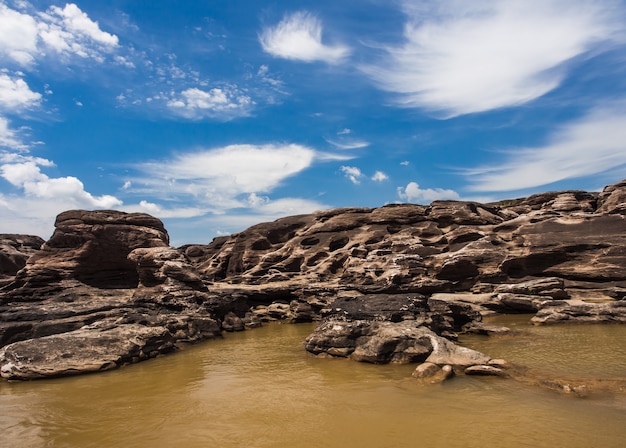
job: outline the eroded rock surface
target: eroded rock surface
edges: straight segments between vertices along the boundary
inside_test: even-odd
[[[9,234],[0,234],[0,287],[3,285],[12,281],[17,272],[24,267],[28,258],[39,250],[45,241],[37,236]]]
[[[31,257],[12,283],[4,287],[0,296],[0,346],[5,346],[0,352],[0,376],[11,379],[27,379],[104,370],[145,359],[174,350],[181,343],[198,341],[221,335],[219,325],[205,304],[210,297],[198,274],[179,251],[168,247],[168,235],[160,221],[146,214],[129,214],[112,211],[71,211],[59,215],[53,236]]]
[[[535,323],[626,321],[626,180],[594,193],[578,191],[553,192],[489,204],[438,200],[429,205],[390,205],[378,208],[344,208],[284,218],[202,244],[171,248],[162,222],[150,215],[109,211],[68,211],[58,216],[54,234],[45,244],[33,237],[6,235],[1,239],[0,340],[2,375],[27,378],[105,369],[170,351],[181,344],[219,336],[222,331],[238,331],[274,320],[297,322],[321,320],[320,328],[307,340],[307,349],[314,353],[348,357],[367,362],[421,362],[417,376],[446,377],[454,373],[495,374],[503,368],[481,354],[469,365],[444,359],[446,351],[456,356],[464,351],[455,342],[459,330],[493,334],[504,331],[481,324],[481,316],[497,313],[536,313]],[[90,355],[75,353],[80,344],[96,344],[97,340],[108,341],[110,352]],[[137,331],[136,344],[125,344],[122,329]],[[143,333],[161,335],[163,343],[141,342]],[[39,347],[50,351],[49,363],[32,355]],[[60,367],[63,356],[73,360],[67,371]],[[65,344],[68,353],[52,356]]]

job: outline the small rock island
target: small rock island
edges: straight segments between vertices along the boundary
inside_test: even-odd
[[[244,330],[272,321],[320,323],[304,343],[305,350],[317,356],[342,357],[369,363],[416,363],[414,377],[431,383],[458,374],[517,376],[507,362],[459,345],[458,333],[499,334],[507,329],[483,323],[482,317],[498,313],[532,313],[535,324],[586,323],[626,323],[626,180],[606,187],[602,192],[567,191],[546,193],[490,204],[441,200],[428,205],[397,204],[374,208],[343,208],[284,218],[260,224],[233,235],[215,238],[211,243],[171,247],[163,222],[149,215],[106,210],[93,211],[73,210],[58,215],[53,236],[46,242],[37,236],[0,234],[0,376],[10,380],[26,380],[108,370],[174,351],[185,345],[222,336],[223,332]]]

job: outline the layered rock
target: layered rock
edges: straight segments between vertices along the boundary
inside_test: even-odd
[[[615,288],[623,288],[626,282],[626,216],[622,202],[626,187],[624,182],[606,188],[601,194],[574,191],[542,194],[516,200],[484,205],[470,202],[436,201],[429,206],[409,205],[390,205],[374,209],[339,209],[283,218],[271,223],[263,223],[229,237],[222,237],[205,246],[186,246],[186,253],[206,281],[241,285],[292,284],[347,286],[363,292],[419,292],[424,294],[468,291],[477,292],[514,292],[500,286],[551,277],[561,283],[549,285],[557,297],[539,284],[536,290],[527,290],[524,294],[564,298],[591,290],[604,297],[611,298]]]
[[[571,321],[626,322],[626,307],[622,306],[626,291],[626,184],[625,180],[596,193],[573,191],[547,193],[490,204],[438,200],[428,206],[405,204],[374,208],[345,208],[283,218],[205,244],[170,248],[167,232],[159,220],[149,215],[108,211],[68,211],[58,216],[54,234],[41,248],[39,239],[5,234],[0,250],[5,285],[0,292],[0,362],[4,377],[27,378],[106,369],[173,350],[181,344],[219,336],[222,330],[239,331],[274,319],[295,322],[322,320],[318,329],[306,342],[311,353],[348,357],[367,362],[421,362],[415,377],[446,377],[452,373],[499,374],[503,366],[481,354],[470,364],[450,360],[450,352],[461,357],[463,350],[454,343],[458,331],[494,334],[506,331],[481,324],[481,316],[496,313],[537,313],[535,323]],[[48,352],[47,362],[34,354]]]
[[[37,236],[9,234],[0,234],[0,286],[12,281],[17,272],[24,267],[28,258],[40,249],[44,242],[43,239]]]
[[[3,289],[0,298],[0,367],[0,375],[12,379],[28,379],[109,369],[171,351],[184,342],[194,342],[220,335],[220,327],[204,304],[210,296],[195,270],[176,249],[168,248],[168,234],[159,220],[144,214],[128,214],[112,211],[69,211],[58,216],[55,233],[17,274],[14,281]]]

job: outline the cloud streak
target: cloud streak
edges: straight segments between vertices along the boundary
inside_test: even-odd
[[[286,16],[274,27],[265,28],[259,35],[259,41],[264,51],[275,57],[307,62],[321,61],[331,64],[339,63],[350,54],[350,49],[342,45],[329,45],[322,43],[322,25],[320,20],[310,12],[301,11]]]
[[[360,67],[383,89],[396,94],[396,101],[400,106],[421,108],[448,117],[519,105],[536,99],[558,87],[567,75],[567,63],[580,56],[599,50],[599,45],[624,41],[624,16],[623,5],[614,1],[583,1],[550,0],[535,2],[520,0],[480,0],[469,2],[454,0],[445,0],[441,2],[417,3],[406,1],[404,5],[408,20],[404,30],[404,43],[399,46],[388,46],[384,48],[386,55],[379,63]]]
[[[526,147],[507,151],[506,159],[501,163],[479,167],[464,171],[470,184],[469,188],[474,191],[512,191],[541,186],[566,179],[589,176],[613,170],[626,168],[626,102],[617,102],[596,108],[580,119],[561,126],[549,136],[545,145],[536,147]]]

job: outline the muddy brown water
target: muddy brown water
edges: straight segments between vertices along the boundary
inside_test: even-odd
[[[318,359],[303,351],[302,342],[314,325],[270,325],[251,331],[226,335],[225,339],[203,343],[173,354],[111,372],[35,382],[0,382],[0,446],[5,447],[416,447],[624,447],[626,439],[626,394],[605,394],[582,399],[502,378],[457,377],[441,385],[420,385],[411,379],[412,365],[369,365],[341,359]],[[626,378],[626,326],[590,325],[531,327],[524,316],[497,320],[523,332],[519,336],[506,338],[466,337],[463,342],[486,353],[553,372]]]

